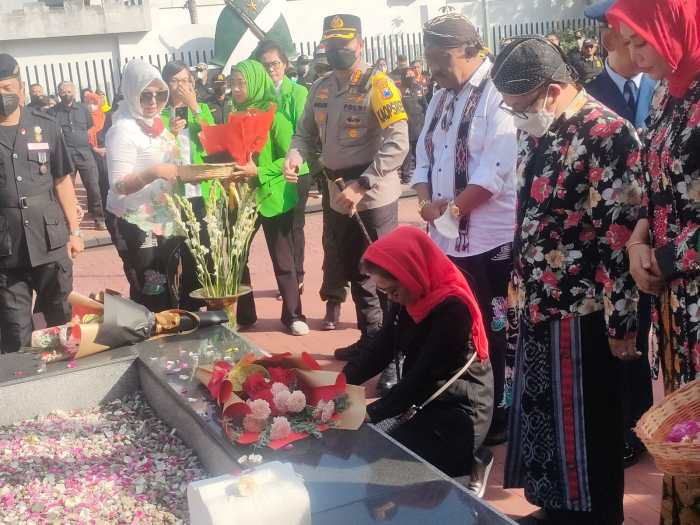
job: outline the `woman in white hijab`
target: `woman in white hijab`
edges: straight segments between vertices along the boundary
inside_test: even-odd
[[[156,312],[175,306],[167,282],[167,262],[177,240],[169,241],[177,231],[173,213],[166,201],[166,195],[172,193],[179,169],[174,163],[176,143],[174,136],[164,128],[159,116],[169,97],[168,87],[156,68],[140,60],[131,60],[124,69],[121,88],[124,99],[114,117],[115,121],[106,138],[109,189],[107,199],[107,210],[117,217],[116,227],[127,248],[121,254],[131,287],[130,298]]]

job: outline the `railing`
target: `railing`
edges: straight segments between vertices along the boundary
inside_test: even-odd
[[[502,42],[512,37],[530,35],[540,35],[544,36],[552,33],[561,34],[569,33],[578,30],[586,30],[591,31],[597,29],[597,23],[587,18],[539,22],[535,22],[516,24],[507,24],[495,26],[491,26],[491,41],[493,42],[494,54],[500,51]]]

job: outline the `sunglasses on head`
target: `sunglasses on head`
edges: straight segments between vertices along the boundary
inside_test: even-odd
[[[140,96],[140,102],[143,104],[147,104],[151,102],[155,99],[156,103],[161,104],[167,102],[169,95],[168,91],[163,90],[155,92],[147,91],[142,92]]]

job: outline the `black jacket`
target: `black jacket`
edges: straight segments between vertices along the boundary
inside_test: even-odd
[[[399,415],[414,405],[420,405],[465,364],[473,352],[470,331],[472,321],[467,306],[457,299],[450,297],[436,307],[420,324],[416,324],[404,309],[397,306],[393,307],[387,322],[374,340],[372,348],[362,354],[361,358],[346,365],[343,371],[349,384],[361,384],[378,374],[393,360],[395,349],[402,351],[405,357],[400,381],[383,397],[366,407],[369,417],[374,422]],[[480,363],[477,359],[465,374],[442,395],[439,401],[457,404],[467,411],[490,411],[493,405],[493,379],[490,365]]]
[[[625,100],[623,95],[605,68],[600,74],[586,85],[586,90],[590,95],[603,104],[628,121],[634,123],[636,119],[636,115],[632,110]]]

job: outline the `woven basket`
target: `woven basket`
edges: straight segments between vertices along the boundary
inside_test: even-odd
[[[178,177],[182,182],[193,183],[209,180],[218,179],[226,179],[231,177],[234,163],[214,163],[212,164],[198,164],[182,166],[178,166]]]
[[[685,421],[692,420],[700,421],[700,378],[688,384],[666,397],[663,401],[646,412],[639,421],[635,429],[636,433],[654,458],[658,469],[666,474],[682,476],[700,476],[700,444],[666,442],[666,440],[674,425]]]

